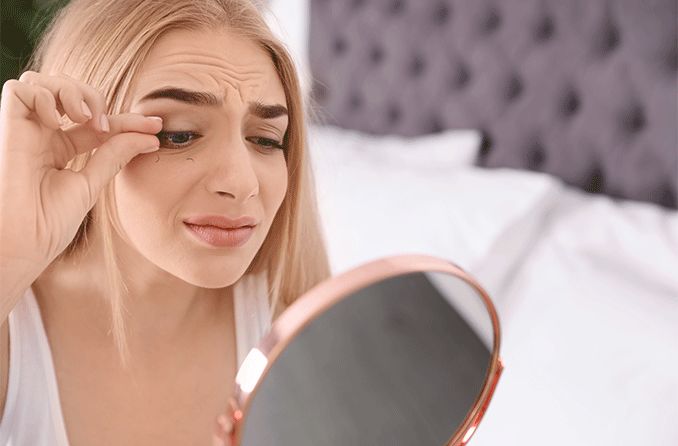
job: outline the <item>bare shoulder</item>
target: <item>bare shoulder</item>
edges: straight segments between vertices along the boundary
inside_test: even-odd
[[[3,416],[8,386],[9,364],[9,326],[8,319],[5,319],[0,325],[0,422]]]

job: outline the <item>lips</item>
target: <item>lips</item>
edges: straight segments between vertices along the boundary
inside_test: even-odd
[[[253,226],[243,226],[238,228],[226,229],[219,228],[207,225],[194,225],[185,223],[186,226],[193,235],[200,240],[214,247],[222,248],[227,247],[236,248],[244,245],[250,238],[255,230]]]
[[[226,229],[234,229],[244,227],[251,227],[255,226],[259,223],[254,217],[248,216],[244,216],[236,218],[231,218],[221,215],[202,215],[189,218],[183,221],[189,225],[198,226],[205,226]]]

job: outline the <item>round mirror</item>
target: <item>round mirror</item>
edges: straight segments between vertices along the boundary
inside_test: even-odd
[[[470,439],[487,407],[502,369],[499,353],[499,322],[491,299],[470,276],[448,261],[421,255],[403,255],[376,260],[331,278],[304,294],[277,319],[258,347],[250,351],[237,374],[234,398],[234,418],[233,445],[260,446],[430,445],[463,445]]]

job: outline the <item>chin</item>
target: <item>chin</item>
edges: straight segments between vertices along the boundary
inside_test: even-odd
[[[198,287],[210,289],[215,289],[224,288],[232,285],[242,277],[251,263],[251,259],[248,261],[240,260],[237,264],[233,261],[221,260],[217,257],[214,257],[209,260],[211,268],[204,266],[192,271],[184,271],[185,275],[182,279],[191,284]]]

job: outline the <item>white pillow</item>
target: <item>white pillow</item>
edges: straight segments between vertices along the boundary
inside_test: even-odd
[[[355,164],[368,165],[377,165],[381,168],[399,167],[415,169],[419,171],[425,170],[446,171],[450,169],[472,165],[478,154],[481,142],[481,135],[479,131],[470,129],[453,129],[434,134],[430,134],[416,137],[404,137],[392,135],[374,135],[333,126],[317,125],[310,125],[308,138],[312,156],[320,162],[333,165]]]
[[[475,276],[491,294],[498,289],[534,239],[560,187],[559,181],[545,174],[505,169],[483,169],[455,159],[454,153],[446,161],[442,147],[450,154],[456,149],[445,142],[455,140],[444,133],[404,141],[400,138],[369,136],[358,137],[354,132],[315,127],[311,132],[309,148],[316,186],[320,216],[324,229],[331,269],[334,274],[383,256],[411,253],[427,254],[451,260]]]

